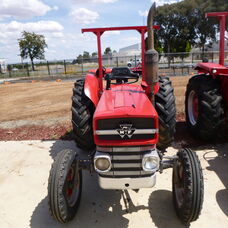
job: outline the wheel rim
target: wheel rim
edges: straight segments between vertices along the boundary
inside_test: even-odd
[[[66,188],[65,193],[66,199],[70,207],[73,207],[77,201],[78,198],[80,193],[80,176],[79,171],[76,175],[75,165],[73,164],[72,164],[67,174],[66,181]]]
[[[184,192],[185,194],[184,185],[184,176],[183,167],[181,163],[179,162],[178,161],[175,167],[175,171],[174,176],[175,177],[174,182],[174,190],[176,201],[178,208],[179,208],[183,205],[184,201]]]
[[[193,90],[189,93],[188,100],[188,114],[189,120],[192,125],[196,125],[198,117],[198,97],[195,91]]]

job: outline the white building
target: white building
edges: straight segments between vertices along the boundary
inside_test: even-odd
[[[0,73],[6,73],[7,68],[6,59],[0,58]]]
[[[118,55],[121,56],[128,56],[141,55],[141,47],[140,43],[132,45],[122,48],[120,48],[119,51]]]

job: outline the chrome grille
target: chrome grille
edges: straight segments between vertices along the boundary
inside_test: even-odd
[[[145,171],[143,170],[142,165],[142,159],[143,155],[150,152],[150,150],[148,150],[148,147],[145,147],[145,150],[140,149],[140,147],[113,147],[111,152],[105,152],[106,153],[110,155],[112,160],[112,167],[110,171],[106,173],[99,173],[100,176],[105,177],[114,177],[112,178],[119,177],[123,177],[121,178],[128,177],[143,177],[150,176],[154,173],[153,172]],[[103,149],[101,152],[98,147],[98,152],[100,152],[104,153]]]

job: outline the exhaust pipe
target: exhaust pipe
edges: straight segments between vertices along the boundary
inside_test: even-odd
[[[155,98],[154,89],[155,84],[158,82],[158,53],[154,48],[154,31],[153,26],[154,16],[156,8],[155,2],[154,2],[149,11],[147,19],[148,32],[147,45],[147,49],[145,53],[145,80],[149,87],[150,88],[150,92],[149,97],[151,100],[154,105]]]

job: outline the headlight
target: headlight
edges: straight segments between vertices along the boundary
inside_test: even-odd
[[[95,157],[94,158],[94,166],[96,171],[99,172],[108,172],[111,168],[111,159],[109,155],[104,154],[100,153],[96,153]]]
[[[143,156],[142,164],[142,167],[144,171],[154,171],[154,172],[158,170],[159,166],[159,162],[160,160],[158,155],[156,151],[157,150],[153,150],[153,151],[150,152],[152,153],[146,154]]]

